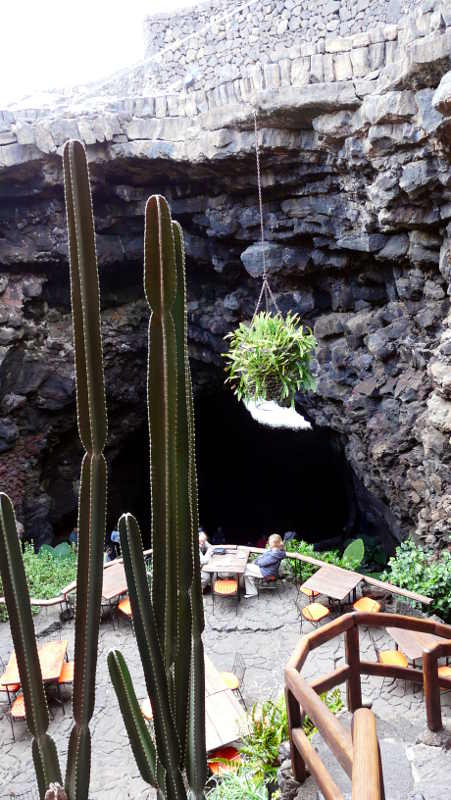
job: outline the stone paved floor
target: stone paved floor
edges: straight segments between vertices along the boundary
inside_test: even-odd
[[[248,705],[258,700],[278,697],[283,689],[283,668],[299,637],[299,625],[294,603],[295,589],[287,582],[278,593],[268,590],[258,599],[242,600],[236,616],[233,606],[227,600],[218,602],[213,616],[211,596],[205,596],[206,619],[205,650],[219,670],[231,670],[235,652],[243,653],[247,666],[244,684],[244,695]],[[122,623],[118,631],[113,630],[111,621],[105,619],[101,626],[96,704],[92,726],[93,744],[92,785],[91,795],[93,800],[140,799],[154,797],[139,776],[128,743],[123,723],[107,671],[106,656],[110,648],[119,648],[126,658],[135,681],[139,699],[145,695],[141,668],[133,634],[128,624]],[[2,705],[0,709],[0,799],[5,800],[35,785],[29,736],[24,723],[15,724],[16,742],[12,742],[9,722]],[[362,678],[364,701],[373,701],[373,708],[379,717],[388,721],[400,716],[424,728],[424,709],[421,691],[414,694],[409,684],[406,691],[403,682],[386,680],[383,687],[379,678]],[[329,672],[344,661],[343,641],[339,638],[318,649],[307,661],[303,674],[311,678]],[[56,741],[61,760],[64,764],[71,721],[71,705],[67,703],[65,717],[58,706],[52,706],[54,714],[49,731]],[[42,613],[34,619],[41,642],[56,634],[50,631],[59,625],[57,613]],[[0,623],[0,654],[7,660],[11,649],[9,625]],[[361,635],[361,655],[374,660],[374,650],[367,633]],[[69,655],[73,658],[73,622],[64,623],[62,634],[69,642]],[[383,632],[378,632],[377,640],[380,647],[389,646],[389,637]],[[447,703],[451,715],[451,692],[442,700]]]

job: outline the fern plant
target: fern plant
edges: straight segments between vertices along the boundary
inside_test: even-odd
[[[260,312],[254,316],[250,324],[243,322],[224,338],[229,341],[229,351],[222,356],[226,359],[225,369],[228,374],[225,383],[230,383],[239,400],[256,402],[266,400],[274,400],[282,404],[290,403],[293,407],[296,391],[311,391],[315,389],[315,382],[311,369],[311,358],[317,343],[311,329],[300,324],[299,315],[289,312],[285,318],[279,313],[272,315],[268,312]]]

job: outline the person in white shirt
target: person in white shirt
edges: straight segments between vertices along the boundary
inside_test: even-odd
[[[213,549],[208,540],[207,534],[200,528],[199,535],[199,553],[201,569],[202,571],[202,566],[208,563],[213,553]],[[211,576],[209,573],[201,571],[201,576],[202,592],[210,584]]]

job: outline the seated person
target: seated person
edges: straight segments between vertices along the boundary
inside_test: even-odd
[[[68,541],[70,545],[74,545],[76,547],[78,543],[78,528],[75,526],[71,532],[70,532],[68,537]]]
[[[208,563],[213,553],[213,549],[208,540],[207,534],[201,529],[199,531],[199,553],[201,570],[203,565]],[[210,573],[203,572],[201,571],[201,579],[202,591],[210,584],[211,578]]]
[[[281,560],[286,556],[281,537],[277,534],[272,534],[268,540],[269,549],[258,557],[254,562],[247,564],[244,575],[246,598],[252,597],[258,594],[255,584],[254,577],[262,578],[271,577],[277,577]]]

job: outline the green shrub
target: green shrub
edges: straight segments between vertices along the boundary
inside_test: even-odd
[[[357,570],[360,568],[365,556],[365,547],[362,539],[358,539],[351,541],[341,556],[338,550],[323,551],[317,552],[313,545],[301,540],[291,539],[286,544],[286,548],[287,552],[294,552],[340,567],[351,570]],[[317,571],[318,567],[307,562],[296,562],[291,565],[294,573],[296,574],[296,569],[301,570],[302,580],[305,581],[313,574]]]
[[[36,599],[49,599],[60,594],[62,588],[76,578],[77,553],[75,549],[69,546],[61,548],[42,547],[38,553],[34,552],[33,544],[25,543],[23,558],[30,596]],[[0,618],[2,622],[7,619],[6,608],[0,605]],[[3,595],[1,580],[0,578],[0,595]]]
[[[225,772],[219,780],[215,780],[214,785],[207,793],[208,800],[268,800],[268,792],[265,782],[258,780],[246,767],[242,767],[236,771]]]
[[[275,703],[270,700],[254,705],[248,715],[248,733],[242,737],[241,753],[244,758],[243,767],[251,774],[258,784],[263,782],[268,784],[276,780],[279,765],[278,754],[280,745],[289,739],[288,720],[284,695]],[[321,699],[334,714],[338,713],[343,707],[343,702],[338,688],[326,693],[321,694]],[[303,730],[310,737],[317,731],[307,714],[303,722]]]
[[[278,314],[272,315],[267,312],[261,312],[255,315],[251,323],[242,323],[224,338],[230,340],[229,350],[224,356],[227,362],[225,369],[228,374],[226,382],[231,384],[239,400],[254,401],[271,400],[288,401],[293,405],[296,391],[302,389],[306,391],[315,389],[315,383],[310,366],[310,360],[317,343],[310,329],[301,326],[298,314],[288,313],[285,318]]]
[[[396,548],[396,553],[388,562],[388,569],[383,575],[382,579],[402,588],[433,598],[433,603],[428,609],[436,613],[446,621],[451,621],[451,553],[445,550],[440,553],[438,559],[436,552],[424,550],[421,546],[415,544],[412,539],[408,539]],[[410,601],[413,607],[420,605]]]

